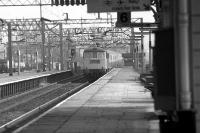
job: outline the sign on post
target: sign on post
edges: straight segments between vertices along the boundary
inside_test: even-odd
[[[150,0],[87,0],[87,3],[88,13],[103,12],[124,12],[139,11],[143,11],[150,10]]]
[[[130,27],[131,23],[131,12],[117,12],[117,20],[116,27]]]

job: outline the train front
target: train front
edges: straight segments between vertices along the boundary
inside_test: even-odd
[[[96,79],[103,75],[104,74],[105,74],[108,68],[108,62],[106,56],[106,51],[104,49],[96,47],[92,48],[89,48],[84,50],[83,56],[84,62],[84,70],[85,74],[88,74],[91,79]]]

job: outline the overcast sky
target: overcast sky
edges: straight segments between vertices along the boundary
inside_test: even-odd
[[[69,18],[73,19],[88,18],[97,18],[98,15],[94,13],[87,13],[87,7],[86,5],[84,6],[46,6],[42,6],[42,16],[49,19],[63,19],[65,18],[65,14],[63,13],[67,13],[69,14]],[[31,18],[40,18],[40,8],[39,6],[35,7],[24,7],[20,6],[22,7],[0,7],[0,18],[7,19],[14,19]],[[133,13],[132,11],[132,18],[139,18],[143,17],[145,22],[152,22],[154,21],[152,12],[137,12]],[[105,13],[101,13],[102,18],[103,17],[107,17]],[[113,18],[116,18],[116,13],[113,13]]]

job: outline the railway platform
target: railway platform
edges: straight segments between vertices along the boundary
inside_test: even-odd
[[[118,68],[114,69],[99,79],[95,82],[65,100],[57,105],[53,108],[32,122],[19,129],[17,132],[22,133],[159,133],[159,122],[155,114],[154,107],[154,103],[150,91],[144,88],[138,79],[139,74],[130,67],[123,68]]]
[[[34,70],[32,71],[19,72],[21,73],[19,75],[17,72],[13,73],[13,76],[9,76],[9,74],[7,73],[0,74],[0,84],[5,84],[3,83],[12,82],[10,83],[20,80],[24,80],[33,78],[41,76],[44,76],[48,74],[52,74],[60,71],[50,71],[40,72],[36,72],[36,70]]]
[[[27,91],[27,92],[30,91],[35,90],[38,88],[44,87],[57,82],[63,79],[69,78],[70,76],[78,74],[79,73],[74,73],[70,70],[67,70],[63,71],[51,71],[41,72],[37,73],[36,71],[31,71],[23,72],[18,75],[17,73],[12,76],[10,76],[7,74],[1,74],[0,77],[0,101],[1,103],[3,99],[6,100],[20,94],[22,94]]]

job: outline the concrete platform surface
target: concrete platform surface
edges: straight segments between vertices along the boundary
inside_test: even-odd
[[[139,75],[130,68],[118,68],[113,70],[109,73],[91,85],[85,88],[78,93],[72,96],[59,104],[46,114],[36,121],[32,123],[25,128],[19,133],[159,133],[158,121],[154,113],[154,105],[151,96],[150,92],[143,87],[137,79]]]

